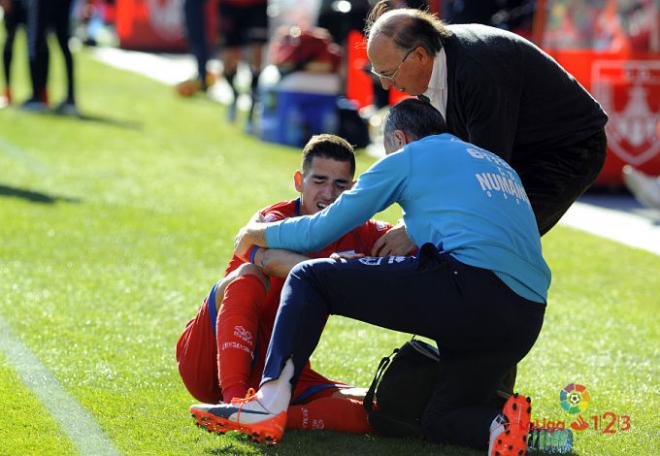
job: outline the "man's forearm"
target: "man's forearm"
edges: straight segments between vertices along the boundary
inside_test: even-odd
[[[267,276],[285,278],[293,267],[299,263],[310,259],[307,256],[294,252],[282,249],[268,249],[260,248],[254,256],[254,264],[262,268],[263,271]]]

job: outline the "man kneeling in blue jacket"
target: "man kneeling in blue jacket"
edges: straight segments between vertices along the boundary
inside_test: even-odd
[[[316,347],[329,314],[340,315],[398,331],[421,335],[436,341],[441,357],[439,382],[421,420],[426,439],[484,449],[489,445],[489,454],[523,454],[527,447],[531,400],[521,395],[512,395],[500,410],[491,401],[503,376],[529,352],[541,331],[551,273],[542,255],[538,229],[532,209],[518,175],[502,158],[447,133],[443,116],[427,102],[408,99],[393,107],[385,124],[385,144],[388,155],[364,172],[352,189],[342,194],[333,204],[313,216],[297,217],[273,223],[247,225],[236,239],[236,252],[243,257],[253,245],[309,252],[329,243],[394,203],[400,204],[408,234],[420,249],[417,257],[394,257],[310,260],[293,268],[285,284],[259,392],[233,404],[193,405],[191,412],[206,415],[216,431],[238,430],[259,441],[276,442],[282,438],[290,396],[301,370]]]

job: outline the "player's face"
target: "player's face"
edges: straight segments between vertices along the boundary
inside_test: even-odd
[[[302,215],[310,215],[320,211],[334,202],[343,191],[350,189],[353,184],[353,175],[351,172],[351,167],[349,161],[339,161],[327,158],[319,157],[314,157],[309,168],[304,174],[298,170],[294,176],[294,182],[297,190],[301,195],[301,211]]]

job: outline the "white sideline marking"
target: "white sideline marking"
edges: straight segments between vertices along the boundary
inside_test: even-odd
[[[7,359],[9,364],[18,374],[22,380],[35,394],[40,401],[59,424],[61,428],[73,442],[83,456],[117,456],[121,454],[99,426],[91,415],[67,392],[62,387],[47,369],[20,340],[14,337],[8,323],[0,316],[0,351]]]
[[[172,86],[192,77],[196,74],[196,64],[191,55],[174,55],[170,54],[162,55],[136,51],[132,51],[113,48],[98,47],[93,50],[92,55],[98,60],[110,66],[139,74],[168,85]],[[233,98],[232,90],[226,81],[222,78],[207,90],[208,97],[223,104],[229,104]],[[246,65],[239,64],[235,83],[237,87],[249,88],[250,72]],[[238,108],[243,111],[248,110],[251,103],[249,95],[245,93],[240,93],[238,101]],[[222,63],[212,58],[206,68],[220,75]]]
[[[654,225],[652,221],[635,215],[616,210],[603,208],[583,203],[575,202],[562,218],[560,224],[572,227],[634,247],[642,249],[660,256],[660,225]]]
[[[183,56],[173,56],[168,59],[154,54],[135,51],[124,51],[120,49],[101,47],[94,50],[93,55],[99,60],[111,66],[144,75],[150,78],[169,85],[174,85],[192,76],[196,72],[194,62],[191,58]]]
[[[17,146],[7,141],[0,137],[0,149],[6,152],[10,156],[17,160],[22,162],[29,168],[33,171],[42,172],[47,171],[47,167],[43,164],[28,155],[24,150]]]

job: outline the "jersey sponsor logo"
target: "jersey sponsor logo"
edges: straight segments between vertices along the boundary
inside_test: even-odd
[[[475,177],[481,188],[490,199],[495,192],[499,192],[506,200],[510,195],[515,198],[516,204],[520,204],[521,201],[526,203],[531,207],[530,203],[523,186],[512,167],[502,158],[490,152],[472,147],[467,147],[466,151],[471,157],[481,160],[486,160],[494,164],[497,168],[497,172],[488,172],[476,173]]]
[[[381,264],[383,260],[383,257],[364,257],[357,260],[363,264],[370,266],[377,266]]]
[[[247,330],[242,326],[239,325],[234,327],[234,335],[249,344],[252,344],[252,336],[251,332]]]
[[[403,256],[390,256],[385,258],[387,258],[387,263],[389,264],[400,263],[406,260],[407,257]]]
[[[493,173],[478,173],[474,175],[481,188],[489,198],[492,197],[495,192],[499,192],[506,200],[510,196],[514,197],[518,204],[521,200],[531,206],[523,186],[518,180],[512,172],[507,172],[507,176],[501,169],[499,174]]]
[[[473,147],[467,147],[466,152],[472,157],[478,159],[483,159],[491,162],[495,164],[496,166],[505,168],[511,170],[512,168],[505,160],[498,156],[493,153],[484,150],[480,150]]]
[[[370,266],[378,266],[386,262],[386,264],[391,264],[400,263],[404,261],[410,257],[400,256],[389,256],[387,257],[364,257],[358,259],[361,263]]]

